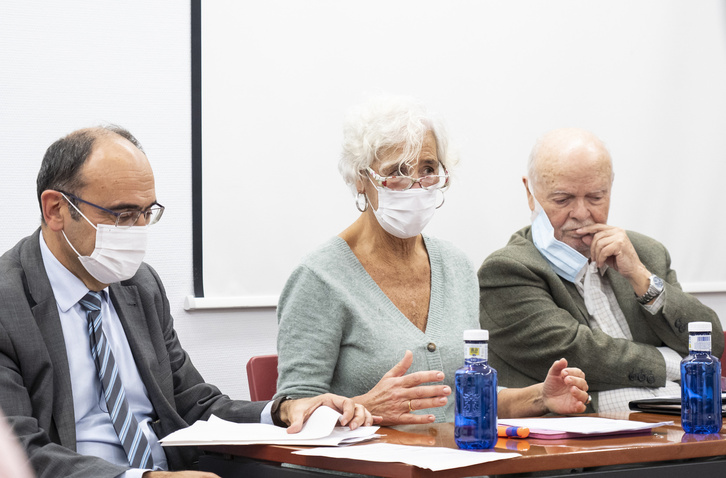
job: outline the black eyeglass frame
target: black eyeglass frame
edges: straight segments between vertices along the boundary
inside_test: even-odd
[[[150,222],[146,225],[152,225],[157,223],[163,215],[165,207],[157,202],[155,202],[150,206],[144,210],[117,212],[111,210],[85,200],[65,191],[59,190],[57,191],[66,196],[66,199],[71,198],[75,200],[89,205],[112,215],[115,217],[114,227],[125,228],[134,226],[141,215],[154,211],[158,211],[158,214],[152,214],[153,222]],[[133,217],[133,221],[128,225],[120,225],[118,224],[122,217]],[[135,217],[131,216],[136,213]]]

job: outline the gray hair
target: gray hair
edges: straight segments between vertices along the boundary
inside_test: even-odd
[[[37,196],[42,215],[42,207],[41,194],[47,190],[58,190],[73,194],[79,189],[85,186],[80,175],[80,170],[90,155],[97,140],[104,136],[115,134],[126,139],[143,152],[142,146],[138,141],[128,130],[116,125],[105,125],[77,130],[54,142],[46,151],[36,180]],[[74,210],[70,208],[72,217],[78,217]]]
[[[441,119],[430,111],[418,100],[403,96],[376,96],[349,111],[344,122],[342,152],[338,168],[346,183],[356,194],[356,182],[362,171],[369,167],[380,155],[393,148],[402,147],[401,164],[414,162],[420,153],[426,133],[430,130],[436,138],[438,160],[450,171],[457,162],[455,155],[450,151],[449,140]]]

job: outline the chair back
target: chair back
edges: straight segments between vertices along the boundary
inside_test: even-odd
[[[262,355],[251,357],[246,366],[250,395],[252,401],[271,400],[276,392],[276,387],[278,375],[277,369],[278,359],[278,355]]]
[[[721,372],[722,377],[726,377],[726,369],[724,365],[724,361],[726,360],[726,347],[720,359],[721,364],[722,374]],[[726,342],[726,331],[724,331],[724,336]],[[722,390],[722,391],[726,391],[726,390]]]

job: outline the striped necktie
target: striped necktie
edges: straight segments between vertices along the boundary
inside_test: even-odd
[[[101,303],[101,292],[90,291],[78,302],[86,312],[91,351],[104,391],[104,396],[112,423],[122,445],[125,450],[132,468],[140,468],[151,469],[153,465],[149,444],[130,408],[125,395],[125,390],[118,374],[118,368],[112,352],[102,328]]]

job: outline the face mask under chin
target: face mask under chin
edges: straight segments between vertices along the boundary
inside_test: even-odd
[[[585,270],[588,263],[588,259],[578,251],[567,244],[555,238],[554,233],[554,229],[549,219],[541,205],[537,200],[530,187],[529,191],[535,203],[535,206],[531,216],[532,224],[531,230],[534,244],[543,257],[560,277],[573,283],[581,277]],[[530,183],[528,180],[528,187]]]

